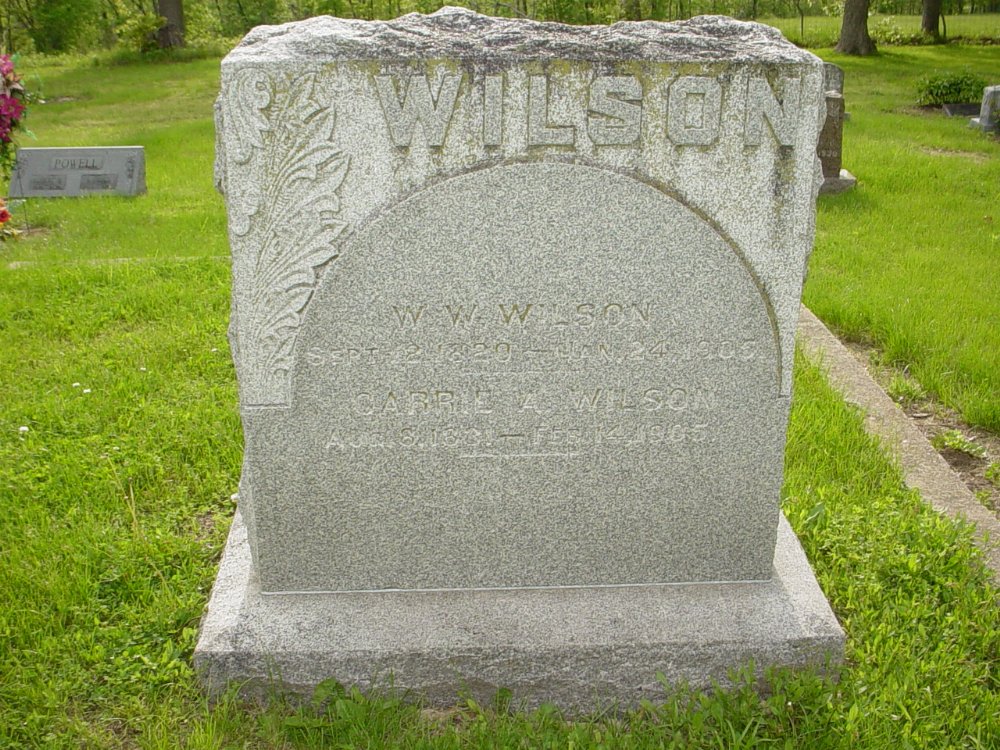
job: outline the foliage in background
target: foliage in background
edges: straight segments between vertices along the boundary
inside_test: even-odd
[[[187,43],[193,44],[241,36],[256,25],[280,23],[325,14],[348,18],[389,19],[410,12],[430,13],[447,4],[462,5],[490,15],[523,17],[577,24],[608,23],[623,19],[675,20],[703,14],[723,14],[739,18],[840,16],[845,0],[484,0],[264,0],[183,0]],[[116,43],[137,46],[136,29],[147,26],[151,17],[160,17],[155,0],[4,0],[5,9],[0,11],[0,49],[13,49],[46,54],[112,48]],[[1000,11],[1000,0],[945,0],[942,11],[949,15]],[[872,13],[895,15],[912,15],[921,13],[921,0],[872,0]]]
[[[871,35],[874,41],[880,45],[899,45],[920,43],[924,38],[920,32],[905,32],[894,16],[885,16],[877,20],[872,24]]]
[[[26,104],[28,97],[19,74],[15,70],[16,60],[7,55],[0,55],[0,182],[5,182],[9,180],[15,161],[15,141],[18,133],[24,129],[23,121],[26,116]],[[17,236],[20,232],[13,226],[12,217],[4,199],[0,196],[0,243]]]
[[[24,129],[23,121],[26,116],[26,111],[28,96],[20,76],[15,70],[16,58],[6,55],[0,55],[0,181],[8,181],[15,162],[15,142],[18,135]]]
[[[121,25],[117,31],[119,43],[128,49],[142,53],[151,52],[157,48],[156,33],[166,22],[165,18],[152,13],[142,13],[129,16]]]
[[[948,73],[931,75],[920,80],[918,84],[918,105],[940,105],[948,103],[977,103],[981,101],[984,89],[987,84],[986,79],[979,75],[968,72],[962,73]]]
[[[803,24],[796,18],[761,17],[759,21],[778,28],[790,40],[800,46],[811,48],[831,48],[837,43],[841,28],[841,18],[834,16],[807,16]],[[925,45],[929,42],[921,33],[921,17],[917,15],[894,15],[887,17],[874,15],[869,18],[869,31],[879,46]],[[1000,39],[1000,17],[996,14],[965,15],[948,17],[948,39],[953,43],[995,45]]]

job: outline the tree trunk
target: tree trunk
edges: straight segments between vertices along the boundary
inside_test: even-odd
[[[922,33],[930,38],[935,42],[940,42],[942,38],[939,32],[939,19],[941,15],[942,0],[923,0],[922,5],[922,14],[921,27]]]
[[[621,11],[622,15],[625,20],[636,21],[642,20],[641,4],[640,0],[621,0]]]
[[[155,0],[156,12],[167,20],[157,32],[157,42],[161,49],[184,46],[184,29],[183,0]]]
[[[869,34],[867,27],[869,0],[846,0],[845,4],[840,37],[835,50],[845,54],[864,56],[874,54],[877,49]]]

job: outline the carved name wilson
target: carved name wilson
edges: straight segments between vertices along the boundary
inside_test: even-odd
[[[550,105],[561,82],[546,75],[527,76],[527,103],[515,101],[504,74],[482,76],[476,82],[477,93],[481,91],[481,137],[484,145],[496,147],[504,144],[504,121],[512,116],[525,118],[528,146],[575,146],[580,138],[587,138],[595,145],[642,146],[643,118],[663,118],[669,139],[676,145],[710,146],[720,137],[725,102],[732,95],[729,81],[706,75],[684,75],[663,84],[664,90],[656,99],[657,111],[650,111],[650,98],[637,75],[596,75],[577,105],[585,109],[584,127],[554,118]],[[430,147],[443,147],[451,123],[463,100],[459,92],[469,81],[466,72],[440,75],[374,75],[374,83],[391,140],[399,149],[409,148],[415,133],[420,133]],[[781,146],[793,147],[801,84],[799,77],[783,76],[773,85],[762,75],[751,75],[746,82],[746,104],[741,135],[746,146],[759,146],[767,131]]]

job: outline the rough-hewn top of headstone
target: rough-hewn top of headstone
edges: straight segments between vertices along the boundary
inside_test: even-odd
[[[811,55],[788,42],[776,29],[756,23],[741,22],[724,16],[704,16],[673,23],[650,22],[620,22],[610,26],[578,26],[485,16],[465,9],[447,6],[431,15],[409,14],[391,21],[366,21],[339,19],[327,16],[276,26],[261,26],[253,29],[227,57],[224,64],[237,64],[253,60],[338,60],[455,58],[474,61],[577,59],[594,62],[636,59],[654,62],[802,63],[813,60]]]

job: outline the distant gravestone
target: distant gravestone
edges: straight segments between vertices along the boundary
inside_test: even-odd
[[[842,68],[832,63],[824,62],[824,87],[827,94],[837,94],[843,97],[844,89],[844,73]],[[843,111],[841,119],[845,122],[850,119],[850,115],[848,111]]]
[[[950,103],[945,103],[941,105],[943,113],[947,116],[952,117],[966,117],[980,113],[981,104],[973,102],[952,102]]]
[[[10,196],[16,198],[39,197],[75,197],[91,194],[110,194],[132,196],[146,193],[144,149],[139,146],[120,147],[50,148],[21,148],[17,150],[15,167],[10,184]]]
[[[275,674],[286,686],[304,690],[328,677],[367,688],[388,682],[447,705],[464,689],[485,698],[502,685],[530,706],[546,700],[583,711],[601,701],[632,703],[663,691],[655,675],[704,687],[744,664],[821,667],[842,653],[843,636],[779,507],[799,295],[812,237],[824,81],[821,62],[765,27],[712,16],[676,24],[638,23],[586,28],[491,18],[452,8],[384,23],[324,19],[254,30],[225,60],[218,114],[217,182],[226,195],[233,260],[232,340],[246,438],[239,508],[194,658],[204,683],[214,693],[232,681],[264,687]]]
[[[844,102],[842,95],[827,91],[826,96],[826,118],[821,133],[817,152],[821,162],[824,179],[839,178],[842,166],[842,146]]]
[[[824,180],[820,188],[820,194],[836,194],[852,188],[856,185],[856,178],[842,166],[843,124],[848,118],[845,108],[843,94],[844,74],[840,67],[831,63],[824,63],[826,118],[820,135],[817,153],[821,161]]]
[[[978,117],[970,119],[970,126],[975,127],[985,132],[1000,132],[1000,85],[985,87]]]
[[[834,92],[843,95],[844,89],[844,73],[842,68],[832,63],[824,62],[824,89],[828,92]]]

